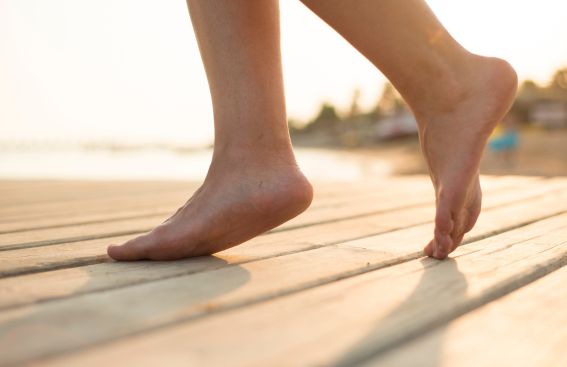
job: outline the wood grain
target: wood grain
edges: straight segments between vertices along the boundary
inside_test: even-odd
[[[123,292],[138,293],[146,298],[126,320],[120,318],[124,305],[116,305],[117,298],[105,293],[97,297],[107,299],[87,308],[94,295],[77,298],[75,307],[82,306],[77,314],[90,314],[89,320],[80,326],[68,319],[69,327],[62,331],[54,325],[63,321],[53,313],[44,314],[25,307],[26,321],[32,319],[37,327],[19,325],[18,330],[33,330],[40,326],[48,339],[26,340],[28,348],[17,353],[18,343],[11,338],[1,338],[9,346],[5,351],[16,359],[27,358],[39,350],[38,355],[47,354],[64,346],[71,352],[82,343],[95,344],[104,332],[121,333],[130,325],[150,327],[151,323],[160,322],[168,326],[82,351],[77,356],[53,360],[57,363],[103,364],[128,358],[129,363],[147,365],[158,360],[169,365],[194,364],[211,366],[220,365],[338,365],[351,366],[406,342],[434,327],[490,302],[555,270],[567,263],[567,215],[563,215],[461,247],[456,253],[457,260],[440,261],[429,259],[415,260],[287,294],[281,294],[280,282],[288,283],[283,271],[295,282],[309,276],[318,279],[335,267],[345,267],[334,260],[359,258],[358,268],[366,261],[384,261],[393,243],[377,243],[373,250],[336,246],[336,256],[327,248],[308,252],[325,256],[314,256],[308,268],[301,262],[307,253],[290,255],[294,259],[279,266],[280,258],[249,264],[239,269],[219,269],[215,274],[224,273],[232,282],[231,286],[219,292],[212,290],[206,281],[190,282],[175,278],[178,284],[168,291],[163,290],[170,281],[129,288]],[[225,307],[243,294],[249,301],[241,301],[239,308]],[[257,289],[272,290],[269,298],[257,298]],[[188,302],[184,308],[167,308],[174,301]],[[216,310],[213,317],[191,318],[195,314],[206,314]],[[166,318],[169,313],[176,321]],[[280,279],[276,285],[271,279]],[[227,311],[218,313],[223,306]],[[47,321],[54,324],[52,330]]]
[[[368,361],[364,366],[393,366],[402,367],[415,365],[415,355],[424,356],[421,366],[449,366],[454,367],[493,366],[506,366],[529,367],[536,366],[561,367],[567,365],[567,328],[563,327],[567,324],[567,267],[564,267],[523,288],[473,311],[447,324],[443,324],[434,330],[391,351],[378,358]]]
[[[557,279],[549,274],[567,263],[567,179],[515,176],[483,177],[484,199],[481,218],[450,261],[423,260],[421,250],[432,234],[434,209],[432,188],[427,176],[408,176],[322,184],[316,188],[314,204],[304,215],[246,243],[212,256],[169,262],[115,263],[105,255],[108,243],[120,243],[160,222],[198,187],[197,183],[159,182],[0,181],[0,365],[26,363],[54,365],[97,365],[123,361],[144,365],[351,365],[363,363],[370,365],[505,365],[563,365],[566,359],[560,355],[567,336],[552,326],[565,324],[563,293],[551,291],[561,286],[567,275]],[[483,354],[469,352],[482,347],[484,329],[495,332],[491,344],[498,345],[509,355],[516,348],[524,348],[510,359],[498,348]],[[521,323],[541,304],[540,298],[551,312],[534,317],[533,323]]]

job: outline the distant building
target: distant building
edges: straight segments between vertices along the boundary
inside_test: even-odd
[[[375,124],[374,136],[379,140],[385,140],[400,137],[411,135],[416,135],[418,131],[417,123],[412,113],[405,108],[399,109],[394,114],[384,117]]]
[[[567,128],[567,86],[562,85],[567,82],[567,78],[564,82],[563,75],[567,76],[567,70],[564,72],[557,72],[554,80],[548,87],[541,87],[531,81],[526,81],[522,85],[512,110],[521,118],[523,122],[532,124],[536,126],[548,129]]]
[[[544,99],[539,99],[532,102],[529,111],[529,118],[535,126],[537,126],[549,129],[563,128],[567,128],[567,101],[563,99],[556,99],[546,98]]]

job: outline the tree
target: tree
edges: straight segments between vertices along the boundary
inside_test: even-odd
[[[306,129],[307,131],[320,128],[327,129],[334,128],[341,119],[337,113],[335,107],[331,104],[325,101],[321,106],[320,110],[316,117],[307,124]]]
[[[348,119],[355,119],[360,116],[361,111],[360,108],[360,104],[359,102],[361,94],[361,90],[358,88],[356,88],[353,93],[352,100],[351,98],[351,103],[348,115]]]
[[[540,88],[537,83],[532,80],[528,80],[530,79],[523,81],[519,88],[519,91],[522,92],[529,92],[538,91]]]
[[[535,82],[531,80],[526,80],[518,87],[518,92],[517,99],[524,103],[531,103],[535,97],[536,99],[540,95],[543,88],[541,87]]]
[[[326,102],[322,104],[320,111],[316,118],[315,117],[314,122],[333,122],[340,121],[340,117],[338,115],[336,111],[336,108],[331,104]]]
[[[567,93],[567,68],[563,68],[555,72],[555,73],[552,79],[550,87],[555,90]]]
[[[404,102],[400,95],[391,83],[387,82],[384,86],[382,93],[377,105],[376,110],[386,115],[396,113],[399,109],[403,107]]]

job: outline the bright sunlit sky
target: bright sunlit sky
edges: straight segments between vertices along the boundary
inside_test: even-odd
[[[0,0],[0,141],[109,142],[135,143],[148,142],[164,142],[178,144],[206,144],[212,140],[212,114],[206,80],[184,0]],[[507,58],[523,79],[529,78],[545,84],[555,69],[567,65],[567,2],[556,0],[429,0],[430,4],[455,38],[473,52]],[[308,120],[317,110],[321,102],[329,101],[342,108],[348,107],[354,88],[361,88],[363,106],[370,106],[377,100],[385,79],[355,50],[297,0],[281,0],[283,58],[289,117]]]

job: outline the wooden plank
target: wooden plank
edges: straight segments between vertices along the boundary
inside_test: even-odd
[[[15,249],[50,245],[69,242],[125,235],[130,235],[147,232],[165,220],[168,217],[161,214],[156,216],[91,223],[10,233],[0,234],[0,250]],[[352,200],[337,207],[332,205],[319,208],[310,209],[302,215],[291,220],[277,228],[276,230],[285,230],[323,222],[334,221],[345,218],[370,215],[375,213],[427,203],[433,200],[430,187],[417,188],[403,197],[387,192],[375,195],[375,200],[362,199]]]
[[[366,236],[391,231],[397,228],[402,218],[406,220],[405,225],[430,219],[434,208],[427,207],[395,213],[381,214],[361,219],[350,220],[302,228],[287,232],[271,233],[251,240],[244,244],[222,252],[213,258],[200,258],[171,262],[101,263],[94,265],[9,277],[0,279],[0,309],[56,298],[109,289],[122,287],[147,281],[216,269],[229,264],[239,264],[340,243]],[[68,247],[54,251],[50,258],[30,253],[30,249],[11,252],[13,256],[1,258],[0,274],[8,276],[24,272],[31,266],[38,267],[42,270],[48,270],[52,267],[45,267],[51,259],[53,268],[65,266],[66,255],[70,256],[72,262],[81,257],[81,252],[86,246]],[[109,260],[104,256],[104,247],[100,246],[100,257],[86,258],[92,262]]]
[[[38,188],[49,184],[52,181],[46,180],[42,180],[32,179],[20,180],[6,179],[2,178],[4,179],[0,179],[0,194],[6,194],[15,193],[23,191],[31,191]]]
[[[114,220],[110,222],[101,221],[89,222],[78,225],[49,227],[35,230],[11,232],[0,234],[0,250],[25,248],[77,241],[140,233],[148,231],[164,220],[168,215],[160,214],[156,216],[145,215],[141,217]],[[333,202],[322,205],[316,205],[300,216],[295,218],[275,230],[285,230],[313,224],[325,221],[335,221],[340,219],[371,215],[379,212],[389,210],[427,203],[432,201],[432,190],[428,184],[419,186],[409,190],[416,182],[406,182],[405,186],[401,184],[396,185],[398,194],[388,191],[380,191],[372,196],[373,200],[368,197],[364,197],[347,201]],[[549,180],[535,188],[530,186],[527,192],[525,187],[508,190],[512,200],[520,195],[539,195],[565,186],[564,182],[557,180],[553,181]],[[510,199],[505,195],[501,195],[503,203]],[[400,200],[400,191],[405,193]],[[324,214],[318,209],[325,209]]]
[[[136,187],[153,191],[156,189],[162,190],[178,190],[186,188],[188,184],[193,185],[198,183],[194,181],[109,181],[63,180],[17,180],[15,181],[0,179],[0,194],[9,195],[20,195],[33,198],[35,194],[40,198],[45,198],[52,192],[59,194],[62,193],[68,194],[78,190],[97,193],[106,189],[120,190],[126,193],[129,192],[131,187]],[[365,178],[365,180],[332,182],[332,181],[314,182],[320,188],[319,192],[330,195],[342,191],[355,185],[367,189],[377,186],[379,187],[386,181],[390,182],[414,180],[421,180],[428,176],[420,175],[408,175],[404,176],[393,176],[385,178],[381,177],[375,178]],[[494,183],[500,184],[505,183],[526,182],[537,178],[533,177],[519,176],[483,176],[483,183],[490,185]],[[55,197],[56,201],[70,196],[64,196],[62,197]]]
[[[120,199],[121,196],[130,196],[126,191],[121,195],[113,197],[109,200],[104,198],[97,198],[74,200],[62,203],[58,201],[54,202],[24,205],[20,204],[13,207],[0,207],[0,216],[5,217],[10,213],[17,212],[21,215],[31,211],[36,212],[47,211],[53,214],[53,211],[60,210],[67,207],[83,208],[90,204],[105,204],[114,207],[113,199]],[[422,176],[416,177],[407,177],[387,179],[380,182],[373,180],[366,180],[356,184],[358,190],[352,195],[355,196],[360,192],[364,194],[369,192],[395,189],[400,185],[408,186],[414,184],[429,186]],[[347,192],[352,191],[352,184],[342,183],[325,183],[317,187],[315,194],[315,200],[337,197],[344,197]],[[158,204],[160,195],[172,193],[171,191],[163,192],[163,190],[155,190],[151,193],[146,193],[146,196],[153,197],[154,203]],[[176,190],[175,192],[181,195],[184,202],[188,197],[186,193],[190,193],[198,187],[195,183],[186,185],[192,190]],[[134,196],[144,199],[142,195],[138,194]],[[72,187],[68,191],[73,192]]]
[[[367,256],[370,255],[365,253],[361,255],[361,257],[355,260],[363,261],[363,259],[367,260],[372,258],[372,256]],[[191,281],[188,279],[181,279],[178,281],[188,284],[200,284],[200,282]],[[291,262],[291,264],[298,264],[298,266],[307,266],[307,263],[304,265],[295,258]],[[381,251],[375,255],[380,259],[384,258],[384,253],[385,252]],[[312,263],[318,264],[316,259],[309,260],[309,264],[314,264]],[[385,244],[391,244],[390,240],[386,241],[379,241],[380,243]],[[282,269],[286,272],[290,271],[289,267],[285,268]],[[143,294],[152,294],[145,291],[144,290]],[[344,260],[345,256],[337,257]],[[402,246],[402,249],[406,250],[406,247]],[[163,285],[158,285],[158,287],[163,287]],[[171,302],[166,302],[166,304],[171,304]],[[549,228],[543,228],[547,231]],[[164,298],[158,297],[159,300]],[[315,258],[319,258],[318,254]],[[222,279],[222,276],[217,279]],[[268,279],[275,279],[272,277]],[[275,277],[276,280],[280,278]],[[333,265],[333,269],[335,268],[333,264],[330,265]],[[410,244],[407,241],[406,244]],[[415,252],[415,249],[412,250]],[[563,224],[563,222],[560,223]],[[376,262],[376,256],[375,259]],[[523,237],[523,232],[522,235]],[[346,254],[341,254],[344,255]],[[297,272],[300,273],[302,272]],[[210,284],[212,283],[207,283]]]
[[[333,212],[339,214],[336,219],[350,218],[362,215],[369,215],[383,211],[397,209],[434,202],[434,192],[428,180],[422,179],[416,182],[388,182],[390,187],[397,187],[395,191],[385,190],[375,197],[365,196],[358,199],[350,198],[352,189],[343,194],[342,199],[339,203],[325,206],[325,208],[333,207]],[[548,179],[535,181],[539,183],[534,187],[534,180],[519,181],[514,179],[511,183],[507,180],[497,181],[489,181],[488,187],[485,192],[485,207],[493,207],[506,204],[515,201],[530,199],[543,195],[547,195],[567,189],[567,179]],[[310,210],[286,223],[280,228],[294,228],[318,222],[317,218],[321,217],[321,211]],[[355,202],[359,202],[365,209],[358,212]]]
[[[32,221],[28,218],[0,223],[0,233],[6,233],[34,229],[61,227],[66,225],[85,224],[108,220],[134,218],[134,217],[147,216],[151,213],[168,216],[184,202],[189,195],[185,192],[174,195],[159,195],[151,197],[144,197],[143,201],[125,197],[102,200],[88,204],[84,203],[74,209],[73,215],[69,215],[69,207],[60,205],[57,215],[41,216]],[[413,186],[418,192],[422,192],[424,197],[431,195],[433,191],[428,183],[423,180],[395,180],[396,185],[388,185],[379,190],[359,190],[351,194],[345,189],[341,195],[328,195],[317,193],[310,208],[312,210],[330,206],[337,206],[355,201],[377,200],[385,196],[398,194],[405,189]],[[138,210],[127,210],[134,205]]]
[[[493,366],[503,366],[530,367],[535,366],[562,367],[567,365],[567,328],[563,327],[567,324],[567,266],[552,273],[517,291],[488,304],[405,344],[367,362],[364,366],[415,366],[418,362],[419,366],[449,366],[454,367]]]
[[[192,193],[184,191],[173,193],[146,195],[135,200],[131,196],[85,201],[74,201],[65,205],[53,203],[48,207],[53,212],[45,212],[36,208],[20,208],[20,214],[8,217],[3,213],[3,219],[0,223],[0,233],[4,233],[34,229],[61,227],[65,225],[84,224],[109,220],[147,216],[152,213],[168,216],[180,206]],[[419,187],[424,190],[424,196],[433,191],[430,186],[421,176],[408,178],[390,179],[378,185],[371,185],[376,189],[370,190],[360,189],[353,192],[343,184],[339,185],[328,183],[317,189],[311,209],[333,205],[339,205],[357,199],[365,197],[370,200],[374,197],[383,197],[388,192],[393,195],[411,187],[415,188]],[[368,182],[364,181],[362,186],[370,186],[372,181]]]
[[[431,226],[434,210],[433,206],[422,206],[335,222],[324,223],[304,228],[300,227],[302,231],[287,231],[275,237],[275,231],[266,236],[261,236],[224,253],[250,259],[261,257],[277,256],[292,251],[301,251],[319,246],[360,238],[413,226],[418,226],[403,231],[407,237],[413,240],[420,237],[419,242],[427,241],[432,231]],[[92,240],[42,247],[0,252],[0,276],[10,276],[102,262],[107,261],[106,248],[109,243],[114,242],[119,243],[131,237],[129,236],[98,240]],[[565,208],[565,190],[551,195],[540,196],[531,201],[521,201],[505,207],[497,196],[487,196],[485,200],[485,210],[474,230],[468,235],[473,237],[481,235],[487,236],[563,212]],[[498,210],[492,211],[492,200],[497,204]],[[398,233],[396,238],[400,238]]]
[[[130,310],[119,309],[113,310],[117,297],[110,297],[95,308],[84,309],[85,301],[77,302],[75,312],[82,310],[81,319],[69,321],[67,329],[50,332],[44,321],[40,324],[45,337],[33,344],[26,338],[27,352],[32,354],[53,341],[52,337],[61,338],[45,354],[61,352],[61,346],[76,342],[78,335],[84,339],[94,328],[99,337],[102,329],[112,320],[114,333],[121,333],[125,323],[149,325],[159,320],[165,323],[165,313],[188,319],[183,323],[167,320],[167,326],[78,352],[67,348],[71,355],[51,359],[51,365],[100,365],[126,359],[135,365],[150,365],[157,361],[169,365],[245,366],[256,365],[335,365],[351,366],[390,349],[440,324],[455,318],[535,280],[567,264],[567,215],[536,223],[528,228],[491,238],[458,249],[458,260],[438,261],[431,259],[409,262],[356,276],[262,302],[259,298],[251,299],[240,308],[229,309],[212,317],[190,318],[191,311],[205,314],[222,307],[225,301],[243,293],[253,294],[252,288],[260,285],[274,289],[273,279],[285,281],[286,275],[276,278],[281,268],[272,262],[263,267],[232,269],[230,286],[219,291],[206,282],[181,284],[169,293],[177,293],[177,300],[193,298],[200,307],[193,304],[181,309],[164,310],[166,301],[159,289],[144,289],[145,297],[149,294],[162,302],[148,300],[136,308],[135,316],[141,319],[134,323]],[[6,351],[6,358],[28,358],[23,349],[14,357],[14,348],[25,349],[15,341],[7,339],[10,344]],[[338,251],[336,256],[325,258],[330,267],[357,255]],[[294,278],[303,271],[313,275],[317,270],[306,268],[301,269],[289,262],[286,274]],[[37,322],[38,312],[29,309],[20,313],[20,319],[32,319]],[[539,236],[523,242],[525,235],[534,236],[535,227]],[[102,312],[107,321],[97,318]],[[381,254],[381,245],[374,250]],[[91,316],[85,321],[84,314]]]
[[[248,261],[264,257],[279,256],[286,253],[308,250],[316,247],[385,232],[413,224],[431,220],[434,209],[430,206],[378,214],[336,222],[325,223],[300,228],[288,231],[271,232],[265,235],[257,237],[243,244],[222,253],[231,257],[233,262],[237,256],[238,261]],[[106,254],[106,248],[110,242],[120,243],[132,237],[129,235],[105,239],[89,240],[42,247],[36,247],[0,252],[0,276],[4,277],[76,266],[105,262],[110,260]]]
[[[112,210],[110,209],[88,213],[84,213],[58,214],[45,217],[29,218],[22,220],[0,223],[0,234],[14,233],[27,231],[49,229],[66,227],[79,225],[101,223],[119,220],[133,219],[160,215],[164,217],[174,212],[180,206],[181,200],[176,200],[175,202],[165,206],[164,203],[157,204],[153,203],[147,207],[140,206],[135,209],[129,208],[130,204],[126,204],[126,208],[121,207],[120,203],[116,203],[118,209]]]
[[[65,241],[88,239],[84,236],[80,238],[73,236],[79,231],[86,232],[76,228],[67,229],[66,226],[84,225],[101,228],[101,224],[112,220],[146,219],[154,215],[157,221],[167,217],[175,210],[188,194],[183,193],[172,196],[159,195],[159,199],[146,197],[135,201],[130,198],[119,198],[107,199],[105,203],[100,200],[93,204],[83,204],[69,212],[68,208],[51,215],[29,215],[24,219],[0,222],[0,237],[4,234],[34,230],[47,230],[52,233],[57,233],[59,241],[51,242],[50,238],[42,237],[46,232],[37,232],[34,245],[43,245]],[[369,193],[358,190],[347,195],[316,196],[309,212],[294,221],[305,221],[296,225],[304,225],[309,222],[310,214],[314,221],[318,215],[314,210],[325,207],[338,206],[347,202],[363,197],[369,201],[379,201],[382,196],[395,196],[392,187],[398,188],[398,196],[400,191],[411,191],[415,196],[419,196],[419,190],[423,189],[423,199],[425,203],[430,199],[432,192],[430,185],[419,176],[418,178],[388,179],[389,184],[382,190],[376,190]],[[518,181],[511,178],[489,179],[489,190],[501,189],[511,184],[518,185]],[[11,240],[13,248],[25,247],[21,240],[27,235],[19,235],[20,239]],[[69,236],[64,236],[65,231],[74,232]],[[144,230],[134,229],[134,233],[140,233]],[[293,228],[295,222],[285,224]],[[513,187],[512,194],[520,188]],[[545,182],[545,186],[549,186],[550,182]],[[329,189],[329,185],[324,185],[325,188]],[[105,237],[96,233],[98,237]],[[419,187],[418,192],[415,185]],[[151,224],[146,229],[151,228]]]
[[[233,263],[240,263],[336,243],[362,238],[357,245],[364,246],[365,237],[414,225],[419,226],[401,233],[397,231],[383,235],[385,239],[399,240],[403,235],[408,241],[423,241],[431,232],[430,220],[433,214],[433,207],[407,209],[396,213],[380,214],[361,219],[325,224],[286,233],[272,233],[252,240],[245,244],[221,253],[220,257]],[[4,289],[0,302],[0,307],[11,307],[21,304],[86,292],[123,286],[145,280],[155,279],[208,269],[197,265],[187,266],[160,267],[161,271],[151,272],[147,270],[148,266],[134,267],[128,264],[103,264],[89,267],[86,272],[82,269],[65,269],[49,276],[37,276],[0,280],[0,289]],[[108,241],[91,241],[36,250],[21,250],[3,254],[0,266],[0,274],[7,276],[107,261],[105,251]],[[493,211],[489,210],[483,214],[476,227],[467,239],[477,239],[535,221],[560,212],[564,207],[555,203],[563,203],[562,196],[546,196],[535,202],[519,203]],[[107,273],[109,277],[103,281],[99,275],[97,283],[89,283],[87,287],[79,287],[91,273]],[[121,268],[119,276],[109,269]],[[129,237],[123,237],[112,240],[123,241]],[[495,204],[502,203],[496,199]]]
[[[15,209],[20,206],[25,205],[38,205],[44,207],[48,207],[54,205],[60,205],[61,203],[72,204],[76,201],[93,200],[111,196],[116,197],[128,195],[134,195],[139,196],[153,194],[163,194],[175,191],[181,191],[189,189],[193,191],[200,186],[200,182],[190,181],[182,181],[178,182],[174,181],[105,181],[101,182],[93,181],[84,181],[72,182],[61,181],[48,184],[44,184],[39,190],[22,189],[15,192],[5,192],[0,198],[0,203],[2,206],[0,213],[4,213],[5,209]],[[333,194],[342,188],[346,187],[347,183],[327,183],[321,193]],[[365,185],[371,185],[377,183],[370,179],[362,182]]]
[[[161,203],[171,201],[171,203],[185,200],[197,187],[188,187],[188,188],[175,191],[123,194],[114,196],[89,198],[84,196],[79,199],[67,201],[59,201],[44,203],[33,203],[25,204],[21,203],[17,205],[0,207],[0,216],[2,223],[33,219],[43,218],[55,215],[65,215],[98,212],[112,210],[123,207],[133,207],[153,205],[158,205]]]
[[[62,188],[68,189],[70,187],[75,187],[79,188],[87,186],[92,187],[94,185],[103,186],[107,186],[113,182],[106,181],[74,180],[46,180],[42,179],[34,180],[36,179],[14,180],[0,179],[0,194],[40,194],[46,190],[60,190]],[[131,181],[135,183],[138,182],[145,183],[145,181]]]
[[[134,194],[139,197],[155,194],[165,194],[175,191],[193,192],[200,184],[194,182],[116,182],[66,181],[42,182],[39,189],[30,189],[30,184],[23,181],[19,190],[4,190],[0,191],[0,222],[4,221],[15,215],[21,217],[34,212],[34,216],[59,213],[63,204],[67,205],[87,207],[97,203],[96,199],[106,200],[110,195],[115,198]],[[318,196],[331,196],[347,191],[354,195],[360,191],[380,190],[388,185],[383,183],[387,182],[394,187],[400,182],[404,182],[420,180],[422,176],[405,176],[385,179],[368,179],[361,182],[351,183],[327,183],[317,186],[316,192]],[[483,186],[502,185],[529,181],[534,179],[511,177],[489,177],[483,178]],[[4,181],[0,181],[0,190],[3,186]],[[357,189],[353,194],[352,189],[355,185]]]
[[[185,189],[191,186],[197,186],[196,182],[189,183],[172,181],[116,181],[106,182],[85,181],[81,182],[70,182],[72,183],[61,182],[49,185],[37,190],[22,190],[18,192],[4,193],[0,198],[0,203],[3,209],[24,204],[43,204],[67,202],[71,202],[75,200],[83,200],[87,198],[93,199],[107,197],[116,197],[124,195],[142,195],[160,192],[177,191]]]
[[[13,207],[0,206],[0,223],[36,219],[42,219],[52,217],[56,215],[82,215],[83,213],[106,212],[114,210],[118,207],[126,209],[139,201],[148,202],[153,205],[160,205],[165,196],[171,196],[171,191],[155,190],[155,192],[142,195],[134,195],[139,199],[135,201],[127,193],[109,198],[100,197],[88,199],[83,198],[62,203],[58,201],[46,203],[26,204],[19,203]],[[331,199],[335,197],[343,198],[348,194],[354,198],[360,193],[390,191],[402,185],[412,186],[412,183],[426,187],[432,186],[425,176],[402,176],[379,180],[366,180],[354,183],[327,183],[316,185],[314,205],[321,199]],[[532,178],[528,179],[515,177],[489,177],[483,178],[483,186],[488,189],[525,185],[538,180]],[[193,183],[187,183],[187,190],[179,189],[171,205],[176,206],[185,201],[198,186]],[[122,200],[122,196],[126,196],[128,200]],[[68,192],[73,192],[73,188],[69,188]]]
[[[98,222],[72,226],[50,228],[11,233],[0,234],[0,251],[42,246],[71,242],[127,235],[133,235],[148,231],[163,222],[167,217],[161,214],[154,216],[144,217],[131,219],[115,220],[108,222]]]
[[[321,245],[360,238],[413,225],[425,224],[404,232],[411,238],[422,236],[420,243],[430,236],[433,208],[425,207],[419,210],[409,209],[394,213],[388,213],[318,226],[291,234],[287,238],[285,233],[274,237],[261,236],[233,249],[228,249],[228,254],[261,256],[274,256],[291,251],[299,251]],[[0,252],[0,275],[7,276],[50,270],[65,267],[78,266],[107,261],[106,248],[110,241],[119,243],[131,237],[130,236],[50,246],[42,248]],[[471,235],[489,235],[558,213],[563,209],[561,196],[549,196],[532,203],[521,203],[493,212],[486,210]],[[276,250],[270,245],[272,243],[277,244]],[[250,254],[251,246],[255,251]]]

